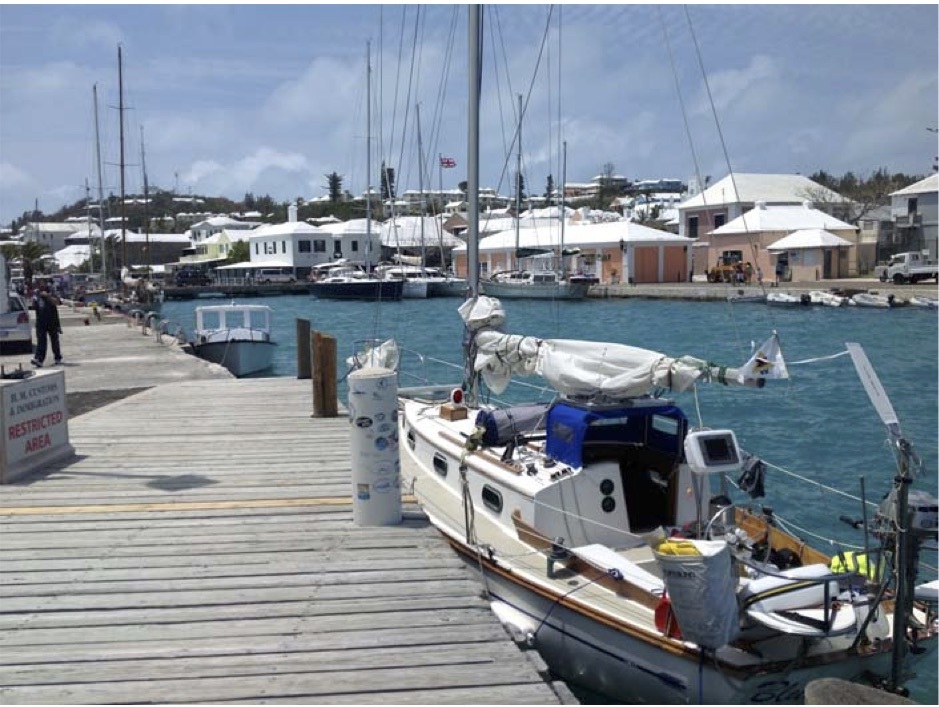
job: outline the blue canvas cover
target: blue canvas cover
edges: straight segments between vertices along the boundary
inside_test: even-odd
[[[582,451],[585,442],[592,443],[612,442],[619,443],[644,443],[666,453],[680,454],[681,438],[656,431],[648,423],[653,416],[671,417],[680,423],[683,430],[686,419],[682,411],[673,405],[605,408],[587,408],[559,402],[548,411],[546,452],[555,459],[576,468],[583,467]]]

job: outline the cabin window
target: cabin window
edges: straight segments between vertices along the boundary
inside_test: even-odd
[[[482,491],[482,499],[487,508],[498,514],[501,513],[503,505],[502,497],[500,493],[489,485],[484,485]]]
[[[307,253],[311,252],[311,244],[309,240],[298,240],[298,252]]]
[[[282,241],[282,254],[286,254],[287,250],[286,243],[286,241]]]
[[[259,254],[259,243],[256,242],[255,245],[255,253],[256,255]]]
[[[326,253],[326,240],[313,240],[313,251],[317,253]]]
[[[679,424],[677,419],[658,415],[652,415],[652,428],[657,431],[674,436],[678,434],[679,430]]]
[[[359,244],[357,240],[353,240],[351,243],[351,251],[354,252],[358,252],[359,250]]]
[[[716,229],[724,225],[726,221],[726,215],[723,213],[719,213],[714,215],[714,228]]]
[[[687,236],[690,238],[698,238],[698,216],[691,216],[688,220],[688,231]]]
[[[446,458],[441,453],[435,453],[433,459],[433,466],[436,472],[443,477],[446,477],[448,470],[448,466]]]

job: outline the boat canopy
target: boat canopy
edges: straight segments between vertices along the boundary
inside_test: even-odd
[[[686,417],[680,409],[671,404],[597,408],[575,405],[562,402],[552,406],[548,413],[546,449],[547,454],[559,461],[577,468],[584,466],[584,453],[593,445],[613,444],[618,445],[641,444],[677,458],[680,453],[683,434],[687,426]],[[674,421],[671,425],[654,422],[662,417]]]

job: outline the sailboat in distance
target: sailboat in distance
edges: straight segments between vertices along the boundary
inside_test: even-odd
[[[749,501],[769,494],[772,479],[766,463],[741,447],[733,430],[696,426],[673,398],[706,383],[740,387],[751,395],[789,375],[775,331],[740,368],[720,366],[693,356],[676,356],[616,343],[541,338],[505,334],[506,315],[499,301],[479,291],[479,121],[482,32],[481,7],[469,6],[468,297],[458,310],[464,322],[464,372],[461,386],[401,388],[398,417],[402,475],[429,518],[454,550],[481,574],[494,612],[518,642],[537,649],[554,673],[618,703],[803,703],[806,684],[819,678],[837,678],[900,689],[917,662],[935,655],[937,628],[935,609],[914,598],[917,549],[936,536],[936,501],[923,491],[911,505],[908,495],[917,462],[860,347],[850,349],[862,380],[885,421],[899,464],[884,477],[897,480],[869,524],[871,543],[863,552],[827,554],[783,529],[767,506]],[[498,396],[515,376],[540,375],[557,393],[553,401],[500,407],[483,403],[485,388]],[[911,523],[908,511],[914,505],[919,515]]]
[[[529,263],[529,267],[495,273],[481,284],[483,292],[487,295],[504,299],[531,299],[576,300],[585,299],[589,290],[589,284],[584,282],[573,282],[565,277],[564,269],[563,236],[557,253],[550,248],[521,248],[520,241],[522,165],[521,150],[522,96],[518,95],[519,124],[518,129],[515,193],[515,260]],[[562,233],[565,217],[562,200],[559,223]]]

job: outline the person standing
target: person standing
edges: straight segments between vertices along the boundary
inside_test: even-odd
[[[30,307],[35,311],[37,343],[35,354],[31,362],[34,367],[41,368],[46,357],[47,349],[47,337],[51,345],[55,365],[62,363],[59,335],[61,334],[61,326],[57,308],[60,303],[59,299],[51,293],[47,285],[42,285],[34,297]]]

